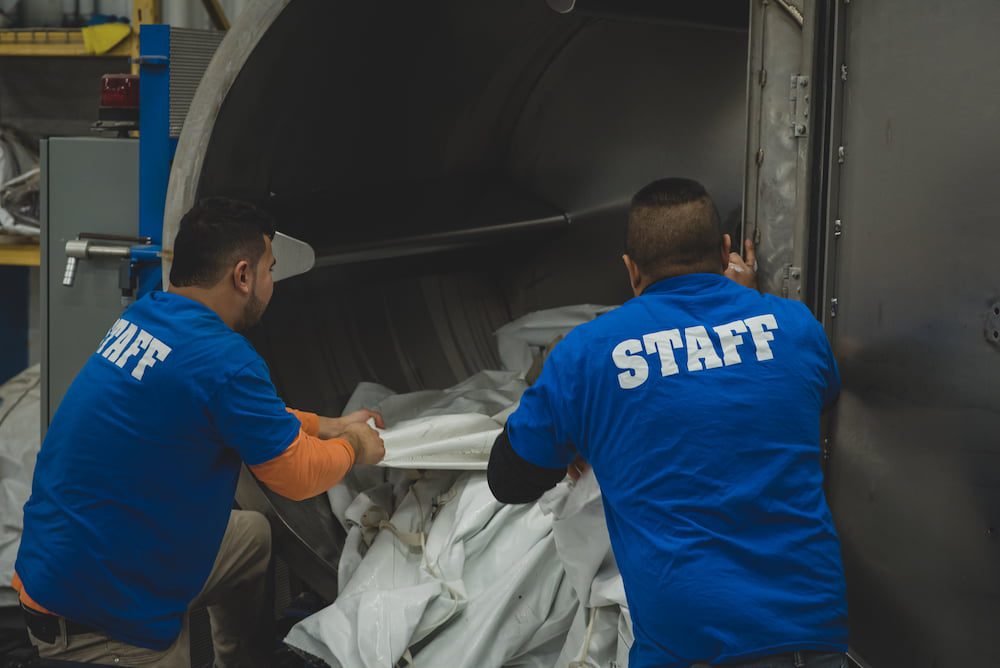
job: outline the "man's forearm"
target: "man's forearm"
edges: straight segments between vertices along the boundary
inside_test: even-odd
[[[566,468],[554,469],[538,466],[520,457],[514,450],[505,429],[497,438],[492,449],[488,469],[488,483],[495,498],[500,502],[512,504],[520,504],[534,502],[566,476]]]
[[[267,462],[249,467],[256,477],[274,492],[296,501],[307,499],[322,493],[340,482],[356,461],[355,446],[345,438],[323,440],[307,434],[303,428],[296,440],[280,455]]]

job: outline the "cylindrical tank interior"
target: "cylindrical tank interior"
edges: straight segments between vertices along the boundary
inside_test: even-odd
[[[374,381],[400,391],[447,387],[477,371],[500,365],[492,333],[507,321],[534,310],[575,303],[619,304],[630,296],[621,258],[627,201],[638,188],[660,176],[687,176],[701,181],[712,194],[724,220],[738,220],[744,170],[747,66],[746,2],[704,3],[699,16],[671,13],[688,2],[644,3],[658,7],[655,14],[556,13],[542,0],[440,0],[422,3],[291,0],[274,12],[243,60],[225,65],[240,72],[213,109],[214,125],[197,161],[173,166],[175,171],[196,169],[196,196],[229,195],[264,201],[277,215],[281,231],[313,244],[319,260],[313,272],[277,284],[271,306],[251,339],[268,362],[278,391],[289,405],[336,416],[359,381]],[[310,584],[331,597],[340,537],[324,497],[297,504],[266,494],[266,505],[300,555],[292,558]],[[239,23],[221,47],[217,60],[239,48]],[[214,103],[203,90],[194,105]],[[240,497],[248,502],[245,478]]]

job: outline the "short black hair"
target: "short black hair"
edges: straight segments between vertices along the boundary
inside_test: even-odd
[[[708,269],[719,263],[722,234],[720,217],[713,201],[703,186],[694,180],[682,178],[665,178],[653,182],[642,188],[632,199],[629,210],[626,239],[626,252],[645,275],[655,278]]]
[[[172,264],[169,279],[171,284],[177,287],[197,286],[202,287],[215,286],[240,260],[247,260],[252,267],[256,267],[266,249],[263,237],[273,238],[275,233],[275,220],[269,213],[249,202],[223,197],[209,197],[201,200],[183,216],[174,243]]]

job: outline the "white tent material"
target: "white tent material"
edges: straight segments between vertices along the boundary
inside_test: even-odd
[[[530,314],[497,332],[506,372],[485,371],[448,390],[397,395],[374,383],[359,386],[344,412],[366,407],[381,409],[389,427],[383,434],[392,470],[360,467],[329,493],[332,510],[349,532],[339,566],[340,594],[335,603],[293,627],[286,643],[333,666],[384,667],[402,664],[475,668],[626,667],[632,635],[621,579],[612,555],[598,485],[590,472],[577,483],[563,482],[535,504],[507,507],[493,499],[483,473],[492,443],[525,388],[524,377],[549,343],[608,308],[581,306]],[[444,469],[472,469],[464,473]]]
[[[382,528],[334,604],[292,628],[286,642],[335,666],[383,668],[410,656],[420,666],[552,666],[579,604],[556,555],[551,519],[536,505],[504,506],[493,499],[482,473],[433,472],[414,482],[389,523],[379,511],[370,509],[368,519]]]
[[[558,555],[581,605],[574,620],[561,653],[554,666],[618,666],[623,668],[628,665],[628,653],[633,641],[631,622],[626,603],[623,583],[611,549],[599,486],[592,472],[588,472],[572,485],[565,483],[545,495],[539,502],[542,511],[554,517],[553,532]]]
[[[347,514],[352,533],[342,559],[354,566],[341,572],[343,587],[337,602],[293,627],[285,642],[336,667],[382,668],[403,661],[418,666],[448,666],[454,668],[589,666],[625,666],[632,639],[621,580],[611,554],[598,486],[590,473],[575,484],[566,481],[545,495],[538,504],[506,506],[494,500],[482,473],[430,471],[410,485],[391,520],[385,509],[391,502],[393,483],[383,483],[359,495]],[[370,539],[372,544],[363,557],[358,549]]]
[[[503,367],[508,370],[527,373],[541,353],[547,346],[577,326],[613,309],[614,307],[585,304],[562,307],[534,312],[513,321],[496,331],[498,349]]]
[[[527,385],[517,372],[484,371],[447,390],[430,390],[397,395],[387,388],[373,383],[361,383],[349,401],[345,413],[365,407],[379,409],[390,427],[381,432],[386,448],[386,458],[381,465],[394,468],[447,469],[455,470],[472,469],[485,470],[493,443]]]
[[[29,496],[36,457],[40,447],[40,365],[34,365],[0,386],[0,606],[16,605],[17,597],[14,591],[9,588],[13,575],[14,564],[23,527],[23,507]]]
[[[486,470],[492,444],[527,387],[525,376],[538,364],[545,348],[575,327],[611,309],[605,306],[579,305],[534,312],[509,323],[496,332],[497,340],[504,371],[483,371],[446,390],[429,390],[398,395],[388,388],[372,383],[360,383],[345,408],[345,413],[363,408],[378,409],[389,427],[381,432],[386,448],[385,467],[413,469]]]

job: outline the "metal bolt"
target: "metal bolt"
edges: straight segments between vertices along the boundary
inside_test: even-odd
[[[831,318],[837,318],[838,309],[839,305],[838,298],[831,298]]]
[[[834,222],[834,236],[838,238],[842,236],[843,232],[843,227],[841,219],[836,219]]]
[[[846,64],[842,64],[841,67],[841,77],[842,81],[847,81],[848,75],[848,68]]]
[[[846,159],[846,146],[838,146],[838,163],[843,164]]]

